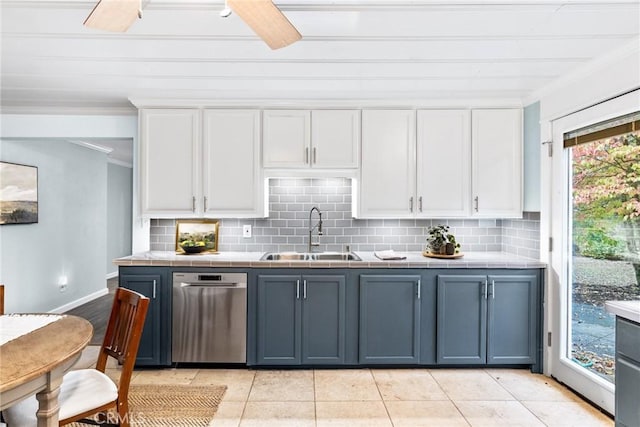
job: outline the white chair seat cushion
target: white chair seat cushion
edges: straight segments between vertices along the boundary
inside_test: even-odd
[[[118,391],[114,382],[106,375],[95,369],[84,369],[71,371],[64,375],[62,384],[60,388],[59,401],[60,410],[59,415],[60,420],[74,416],[114,401],[118,398]],[[36,414],[38,407],[37,399],[33,396],[3,411],[8,427],[32,427],[36,425]]]

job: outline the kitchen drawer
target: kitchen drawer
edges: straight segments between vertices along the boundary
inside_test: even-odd
[[[640,362],[640,324],[639,324],[617,317],[616,330],[616,351],[626,357]]]

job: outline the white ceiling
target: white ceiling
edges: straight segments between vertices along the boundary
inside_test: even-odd
[[[64,111],[74,107],[86,111],[133,111],[128,98],[180,99],[243,103],[307,100],[334,102],[341,100],[373,101],[468,100],[505,100],[525,102],[556,79],[639,37],[640,0],[492,0],[441,1],[429,0],[399,1],[385,0],[336,1],[322,0],[274,0],[303,36],[302,41],[273,52],[236,16],[220,18],[223,0],[144,0],[144,16],[125,34],[113,34],[85,28],[81,25],[97,0],[2,0],[1,104],[4,111]]]

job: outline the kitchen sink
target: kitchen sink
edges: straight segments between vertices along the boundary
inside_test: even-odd
[[[284,252],[280,253],[274,252],[267,252],[261,257],[260,261],[361,261],[361,258],[353,252],[332,252],[310,253],[302,253]]]

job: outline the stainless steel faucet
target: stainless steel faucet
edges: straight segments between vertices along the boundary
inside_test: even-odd
[[[312,247],[316,246],[320,246],[319,240],[319,236],[323,235],[322,226],[322,212],[315,206],[311,208],[309,215],[309,233],[308,252],[311,253],[312,251]],[[314,209],[318,213],[319,219],[318,223],[313,226],[311,225],[312,215]],[[312,240],[312,234],[314,229],[317,228],[318,232],[317,231],[318,237],[318,241],[314,243]]]

